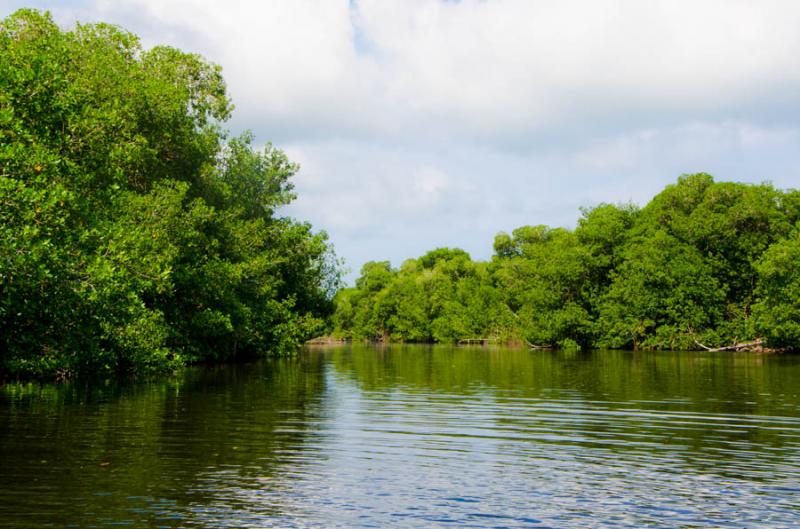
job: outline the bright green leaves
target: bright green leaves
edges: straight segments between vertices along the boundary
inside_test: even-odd
[[[387,340],[402,342],[454,342],[466,338],[497,336],[508,329],[514,317],[493,285],[489,265],[472,261],[467,253],[459,249],[440,248],[432,251],[418,259],[407,260],[399,270],[392,269],[388,262],[371,262],[364,265],[354,288],[341,290],[334,299],[336,308],[332,320],[335,334],[356,339]]]
[[[195,125],[201,128],[212,120],[225,121],[230,117],[233,107],[226,94],[226,85],[219,66],[210,64],[197,54],[188,54],[167,46],[158,46],[143,54],[142,62],[147,72],[156,74],[150,81],[157,83],[163,97],[155,99],[188,104],[189,110],[188,115],[195,121]],[[176,105],[175,114],[181,114]]]
[[[757,292],[760,298],[753,308],[756,332],[766,337],[769,344],[776,347],[788,347],[800,350],[800,225],[798,225],[789,237],[770,246],[756,264],[759,279]]]
[[[767,184],[715,183],[708,174],[683,175],[641,210],[633,205],[602,205],[584,211],[575,231],[544,226],[522,226],[510,234],[500,232],[494,240],[495,255],[491,263],[473,263],[462,250],[439,249],[404,263],[398,272],[385,263],[368,263],[353,289],[344,290],[336,297],[335,330],[340,334],[357,338],[450,342],[462,339],[491,336],[528,342],[532,345],[563,348],[596,347],[679,349],[699,347],[698,342],[715,347],[765,338],[769,346],[800,348],[800,249],[799,228],[791,229],[800,219],[800,194],[796,191],[780,191]]]
[[[4,21],[0,33],[0,92],[3,96],[4,135],[12,134],[15,142],[27,148],[42,149],[61,161],[56,175],[78,192],[102,200],[106,189],[115,184],[146,191],[153,182],[165,178],[192,182],[203,166],[209,164],[219,148],[218,121],[228,118],[231,107],[218,66],[211,65],[198,56],[163,47],[144,52],[135,36],[114,26],[104,24],[80,25],[72,32],[63,32],[45,15],[32,11],[20,11]]]
[[[590,274],[590,254],[573,233],[563,229],[552,229],[545,226],[526,226],[515,230],[510,241],[511,250],[497,254],[495,277],[497,286],[506,298],[506,304],[514,310],[518,318],[517,331],[521,337],[530,343],[541,346],[555,346],[561,343],[584,344],[589,342],[590,325],[587,294],[584,289]]]
[[[148,371],[171,368],[190,359],[220,359],[292,351],[306,337],[318,331],[330,308],[332,292],[338,285],[338,264],[323,233],[314,233],[309,225],[278,217],[277,209],[293,200],[291,178],[299,168],[271,144],[261,151],[254,151],[250,134],[226,143],[220,123],[232,112],[220,68],[199,57],[166,46],[143,51],[137,37],[115,26],[100,24],[79,25],[72,31],[61,31],[48,15],[23,9],[0,23],[0,370],[43,375],[56,371]]]
[[[680,241],[660,229],[653,233],[636,238],[626,248],[620,266],[613,272],[611,285],[600,302],[597,331],[602,345],[614,347],[637,348],[681,349],[694,347],[693,337],[696,332],[699,338],[703,332],[719,323],[724,312],[724,291],[713,276],[713,270],[697,249]]]
[[[294,200],[293,185],[290,180],[298,170],[299,166],[289,161],[285,154],[269,144],[260,152],[254,151],[251,146],[253,138],[248,133],[227,143],[223,151],[222,156],[220,179],[226,188],[222,201],[228,207],[235,205],[242,208],[244,216],[250,218],[271,217],[276,208],[287,204]]]

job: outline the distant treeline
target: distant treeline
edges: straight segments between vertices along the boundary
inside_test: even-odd
[[[66,375],[73,372],[141,372],[164,369],[197,360],[238,358],[294,350],[307,338],[322,331],[338,281],[337,265],[324,233],[313,232],[310,225],[282,217],[276,211],[295,197],[290,179],[298,168],[273,146],[255,151],[250,135],[229,139],[221,126],[232,110],[220,69],[200,57],[161,45],[145,52],[136,36],[108,24],[79,25],[72,31],[62,31],[47,14],[23,9],[0,22],[0,374]]]
[[[393,270],[388,262],[371,262],[364,265],[354,287],[337,292],[332,333],[343,338],[405,342],[455,342],[466,339],[485,338],[526,343],[535,346],[568,348],[699,349],[752,342],[773,348],[800,349],[800,191],[781,191],[768,184],[754,185],[715,181],[707,173],[681,176],[645,206],[603,204],[583,211],[575,230],[529,225],[495,237],[493,258],[488,262],[475,262],[460,249],[436,249]]]

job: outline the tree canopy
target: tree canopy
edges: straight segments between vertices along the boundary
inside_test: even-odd
[[[61,30],[48,14],[22,9],[0,23],[0,369],[6,373],[147,372],[202,359],[223,359],[289,351],[320,329],[330,310],[338,279],[337,263],[324,232],[313,232],[311,225],[282,216],[280,208],[295,198],[291,178],[299,168],[271,144],[256,150],[250,133],[231,139],[222,127],[233,109],[220,68],[195,55],[162,45],[145,51],[135,35],[108,24],[79,24],[71,30]]]
[[[347,338],[405,341],[451,342],[480,338],[525,342],[538,346],[570,348],[589,347],[680,349],[717,346],[761,340],[770,347],[800,349],[800,238],[799,191],[781,191],[768,184],[717,183],[707,174],[684,175],[643,206],[603,204],[584,210],[574,230],[544,226],[524,226],[495,237],[493,258],[488,262],[475,262],[459,249],[439,249],[407,262],[397,271],[386,262],[366,264],[354,288],[341,290],[335,299],[336,309],[332,322],[334,333]]]

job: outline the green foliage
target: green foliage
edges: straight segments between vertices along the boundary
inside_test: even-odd
[[[756,277],[754,263],[770,244],[787,235],[792,226],[792,220],[786,213],[782,200],[783,194],[768,184],[752,185],[725,182],[716,184],[709,175],[701,174],[681,177],[676,185],[670,186],[657,196],[643,211],[643,226],[650,227],[658,225],[680,240],[697,248],[706,258],[713,267],[715,276],[721,283],[729,285],[728,301],[746,310],[752,303]]]
[[[505,297],[507,305],[513,308],[518,318],[518,330],[526,341],[539,346],[554,346],[563,342],[571,345],[588,343],[590,326],[588,300],[584,288],[590,272],[590,255],[574,233],[563,229],[552,229],[545,226],[527,227],[515,229],[510,242],[511,251],[497,256],[495,276],[496,286]]]
[[[627,246],[620,265],[612,274],[611,285],[602,299],[599,311],[598,326],[599,344],[611,347],[673,349],[684,349],[693,346],[693,333],[700,333],[715,326],[720,321],[724,308],[724,292],[714,277],[712,267],[703,258],[699,251],[659,229],[653,233],[636,238]]]
[[[489,337],[563,349],[598,347],[665,349],[695,348],[699,342],[717,347],[764,337],[768,346],[800,349],[800,241],[796,225],[800,219],[800,191],[780,191],[767,184],[716,183],[709,174],[683,175],[644,207],[604,204],[583,211],[575,231],[544,226],[522,226],[510,234],[500,232],[494,240],[495,255],[490,263],[475,263],[462,250],[438,249],[404,263],[398,272],[385,263],[367,265],[353,288],[340,292],[332,322],[337,334],[358,339],[452,342],[468,338]]]
[[[787,347],[800,350],[800,225],[798,225],[789,237],[770,246],[764,253],[756,264],[759,279],[757,291],[759,300],[754,307],[755,326],[758,333],[767,338],[769,344],[776,347]]]
[[[291,178],[299,168],[271,145],[257,152],[249,134],[228,141],[220,125],[232,112],[220,68],[197,56],[163,46],[144,51],[135,36],[109,24],[79,25],[72,31],[59,30],[48,14],[23,9],[1,22],[0,32],[0,371],[44,375],[56,372],[149,371],[168,369],[190,360],[217,359],[288,352],[320,328],[332,307],[330,299],[338,284],[337,264],[324,233],[314,233],[309,225],[281,217],[277,209],[294,199]]]
[[[454,342],[464,338],[492,336],[508,329],[514,316],[505,304],[492,284],[492,275],[487,263],[474,263],[463,250],[442,248],[430,252],[418,260],[411,259],[405,262],[400,270],[393,270],[388,262],[368,263],[364,266],[354,288],[341,290],[335,297],[336,308],[332,321],[335,334],[347,338],[404,342]]]
[[[616,268],[623,259],[622,252],[631,234],[632,229],[640,210],[631,204],[620,206],[609,204],[602,204],[590,209],[586,208],[582,209],[582,216],[579,220],[575,233],[581,245],[590,252],[591,286],[605,288],[610,280],[610,271]]]

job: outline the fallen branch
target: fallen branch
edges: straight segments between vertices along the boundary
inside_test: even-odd
[[[701,348],[707,351],[711,351],[713,349],[701,343],[696,339],[693,338],[694,343]]]
[[[759,339],[749,342],[739,343],[735,343],[731,345],[715,348],[711,348],[704,345],[695,339],[694,341],[696,345],[709,352],[734,352],[738,351],[760,349],[763,344],[763,340]]]

